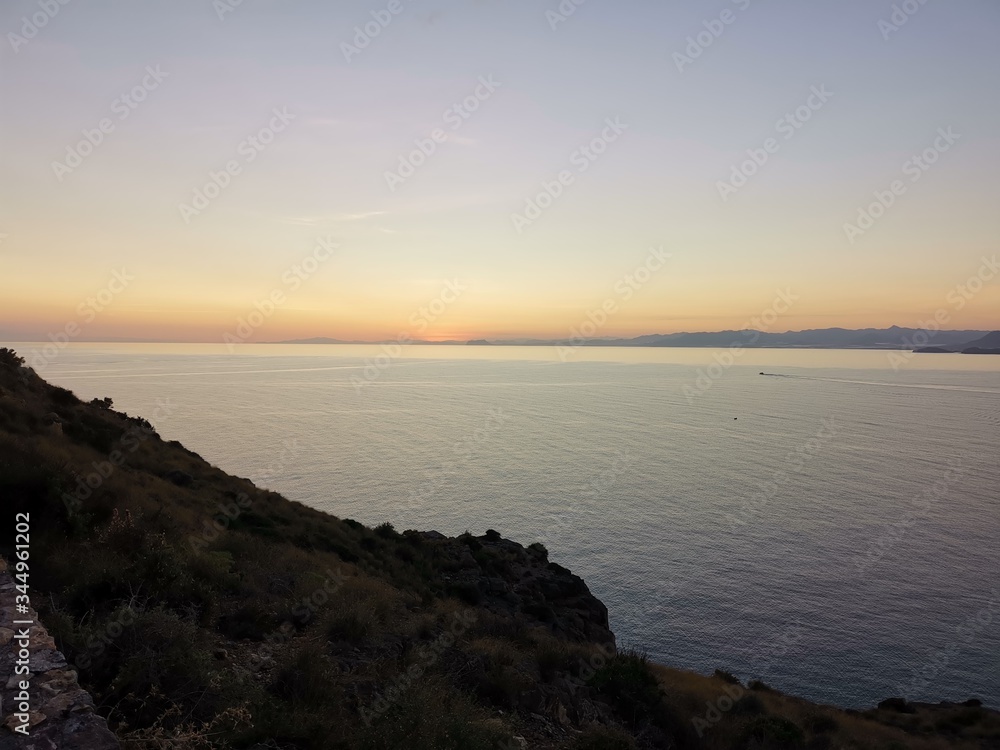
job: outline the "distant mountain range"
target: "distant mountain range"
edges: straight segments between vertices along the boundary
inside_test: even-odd
[[[885,329],[868,328],[856,330],[840,328],[815,329],[774,333],[753,330],[709,332],[686,332],[667,334],[649,334],[631,338],[513,339],[477,339],[469,341],[411,341],[418,345],[464,345],[654,347],[728,348],[735,345],[747,348],[860,349],[897,349],[934,352],[1000,353],[1000,331],[954,330],[929,331],[920,329],[893,326]],[[347,341],[321,337],[278,342],[284,344],[364,344],[397,343],[389,341]]]

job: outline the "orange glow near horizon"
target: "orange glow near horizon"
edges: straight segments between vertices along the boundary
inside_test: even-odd
[[[39,341],[64,332],[75,341],[133,340],[222,343],[227,334],[249,343],[318,338],[358,341],[396,340],[403,337],[432,342],[528,338],[559,339],[590,333],[589,338],[629,338],[646,334],[730,330],[754,327],[776,332],[817,328],[887,328],[893,325],[911,328],[925,327],[939,309],[949,313],[945,329],[993,330],[997,325],[995,310],[1000,309],[1000,294],[983,292],[959,311],[942,296],[937,300],[898,300],[891,311],[876,312],[875,300],[859,300],[858,308],[870,311],[838,315],[831,303],[823,306],[800,304],[768,326],[759,318],[771,301],[764,295],[755,309],[747,303],[727,314],[710,300],[667,305],[621,306],[600,327],[587,325],[589,312],[599,322],[602,297],[592,303],[526,311],[492,308],[480,311],[467,304],[460,310],[446,310],[433,321],[425,303],[408,309],[404,303],[378,310],[364,308],[334,312],[280,306],[266,318],[255,306],[211,308],[195,303],[189,309],[176,303],[141,308],[123,297],[95,315],[85,302],[70,306],[7,299],[0,303],[0,325],[8,331],[6,340]],[[887,307],[884,297],[877,302]]]

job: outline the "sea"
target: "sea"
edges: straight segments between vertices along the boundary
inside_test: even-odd
[[[454,534],[492,529],[523,544],[542,542],[552,560],[580,575],[607,606],[619,645],[643,650],[656,662],[708,674],[718,668],[815,701],[862,709],[892,695],[920,701],[977,699],[1000,708],[1000,357],[859,350],[741,350],[582,347],[274,345],[71,344],[58,351],[38,344],[13,343],[44,377],[85,399],[111,397],[119,410],[148,418],[164,438],[178,440],[213,464],[317,509],[362,522]]]

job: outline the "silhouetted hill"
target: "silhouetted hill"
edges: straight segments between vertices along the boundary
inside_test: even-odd
[[[970,354],[1000,354],[1000,331],[994,331],[978,339],[969,342],[962,350],[963,353]]]
[[[978,354],[1000,354],[1000,331],[993,331],[973,340],[962,343],[947,345],[936,345],[915,349],[915,353],[955,353]]]

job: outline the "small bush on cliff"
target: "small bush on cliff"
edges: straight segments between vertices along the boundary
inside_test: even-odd
[[[757,718],[749,724],[742,734],[737,746],[738,750],[753,750],[757,748],[767,748],[771,750],[793,750],[804,747],[804,736],[802,730],[795,724],[785,719],[778,717],[769,716]]]
[[[482,593],[474,582],[459,582],[449,586],[447,590],[449,594],[468,604],[473,605],[479,604],[482,599]]]
[[[461,541],[469,547],[471,551],[476,552],[480,551],[482,548],[482,544],[468,531],[458,537],[460,541]]]
[[[534,542],[528,546],[528,549],[542,557],[542,559],[547,560],[548,558],[548,550],[542,543],[538,542]]]
[[[609,698],[630,720],[633,726],[648,722],[655,722],[662,708],[661,695],[657,681],[649,670],[646,655],[632,650],[625,650],[613,657],[610,662],[596,672],[590,680],[590,685],[603,695]]]
[[[803,723],[806,729],[812,733],[817,734],[824,734],[836,731],[839,725],[837,721],[832,717],[824,714],[808,714],[805,718]]]
[[[237,640],[247,639],[253,641],[263,641],[268,634],[276,630],[281,624],[273,614],[269,612],[265,604],[257,600],[248,602],[233,612],[219,617],[217,623],[217,630],[229,638]]]
[[[368,734],[356,746],[362,750],[391,750],[397,748],[412,750],[497,750],[520,747],[492,716],[463,693],[457,691],[438,676],[415,683],[390,704],[387,711],[375,717]]]
[[[24,358],[19,356],[14,350],[7,348],[0,348],[0,366],[1,366],[13,369],[17,369],[23,365],[25,361]]]
[[[59,406],[74,406],[80,402],[76,395],[70,390],[58,387],[52,387],[50,390],[50,397],[53,403]]]
[[[486,703],[505,709],[513,709],[517,707],[518,697],[533,687],[533,680],[513,667],[500,664],[492,664],[488,670],[477,675],[478,679],[475,687],[477,696]]]
[[[350,611],[348,612],[341,612],[330,618],[327,630],[327,636],[332,641],[362,642],[367,635],[371,627],[371,620],[358,611]]]
[[[765,705],[757,695],[751,693],[745,695],[735,702],[731,710],[734,715],[760,715],[766,713]]]
[[[741,684],[740,680],[730,672],[720,669],[715,669],[714,676],[730,684],[739,685]]]
[[[582,656],[578,653],[573,651],[567,644],[553,639],[544,639],[536,649],[536,657],[540,673],[545,680],[552,680],[558,672],[570,670],[577,665],[577,660],[582,660]]]
[[[651,670],[646,654],[631,649],[623,649],[591,677],[588,684],[616,708],[617,712],[625,721],[625,726],[642,734],[659,731],[670,747],[685,748],[698,746],[689,723],[680,719],[675,709],[664,700],[665,696],[656,677]]]
[[[307,641],[296,650],[288,654],[277,670],[268,688],[269,692],[291,704],[291,711],[301,708],[321,709],[329,705],[334,705],[341,698],[334,683],[335,670],[323,648],[317,643]]]

